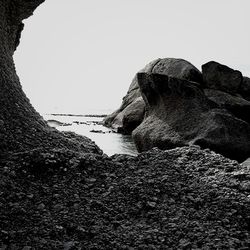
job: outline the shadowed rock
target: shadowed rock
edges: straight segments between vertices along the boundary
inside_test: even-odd
[[[219,90],[209,89],[204,89],[204,92],[207,98],[220,108],[222,109],[226,109],[231,112],[234,116],[247,122],[250,123],[250,101],[248,101],[240,96],[231,95],[231,94]]]
[[[131,103],[122,110],[115,118],[113,122],[113,128],[117,129],[117,132],[125,134],[129,134],[140,124],[144,117],[145,109],[145,104],[143,98],[140,96],[137,98]]]
[[[242,160],[246,159],[250,154],[250,127],[247,122],[237,118],[226,110],[213,105],[205,95],[198,83],[157,74],[138,73],[137,75],[139,84],[143,98],[146,104],[146,113],[145,118],[141,124],[133,131],[133,137],[139,151],[144,151],[154,147],[165,149],[188,145],[197,144],[204,148],[209,148],[226,156],[233,159]]]
[[[203,65],[202,66],[202,72],[204,83],[206,86],[206,88],[213,89],[221,90],[230,93],[236,93],[238,92],[243,79],[241,72],[232,69],[226,66],[216,62],[212,61],[211,61]]]
[[[113,128],[118,129],[118,132],[129,134],[142,122],[143,118],[144,111],[145,105],[144,106],[141,100],[139,105],[138,103],[138,99],[141,95],[136,75],[132,81],[132,82],[126,95],[123,99],[121,107],[116,111],[104,119],[104,123],[108,126]],[[153,61],[148,64],[141,70],[138,72],[155,73],[159,73],[170,76],[202,83],[202,76],[200,72],[197,68],[187,61],[183,59],[169,58],[165,58],[163,59],[158,59]],[[132,105],[133,101],[135,103]],[[131,112],[131,115],[128,113]]]
[[[240,91],[239,91],[240,93],[245,99],[250,101],[250,78],[248,77],[243,77],[243,81],[240,87]]]

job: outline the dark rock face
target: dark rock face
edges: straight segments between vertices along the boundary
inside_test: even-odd
[[[138,99],[141,95],[136,75],[132,81],[132,82],[126,95],[123,99],[121,107],[116,111],[104,119],[104,123],[108,126],[118,129],[118,132],[129,134],[142,122],[145,107],[141,100],[139,105],[138,103]],[[201,83],[202,81],[202,76],[199,70],[190,63],[184,59],[168,58],[163,59],[158,59],[151,62],[147,65],[141,70],[138,72],[155,73],[159,73],[170,76],[188,80]],[[132,120],[128,118],[132,115]],[[134,102],[137,102],[132,105],[130,105]],[[132,114],[128,115],[130,111]]]
[[[133,137],[137,146],[139,151],[144,151],[154,147],[165,149],[188,145],[197,144],[204,148],[209,148],[226,156],[233,159],[242,160],[246,159],[250,154],[250,125],[244,120],[236,118],[232,113],[226,110],[228,101],[230,110],[237,111],[234,98],[223,94],[219,95],[218,100],[209,100],[206,96],[200,84],[181,79],[170,77],[163,75],[157,74],[137,73],[138,81],[142,95],[146,104],[146,113],[144,121],[133,131]],[[249,102],[236,99],[246,110],[249,110]],[[238,115],[249,117],[243,113]]]
[[[59,150],[47,152],[36,150],[12,156],[12,160],[1,164],[0,173],[1,180],[0,185],[0,249],[24,249],[25,245],[29,249],[71,249],[102,249],[229,249],[248,249],[250,241],[249,237],[250,229],[249,215],[250,211],[250,186],[249,182],[250,174],[249,167],[244,167],[208,150],[201,150],[197,147],[184,147],[167,151],[163,151],[155,149],[141,154],[137,157],[122,155],[116,155],[111,158],[98,155],[88,154],[80,156],[72,151],[66,152]]]
[[[216,62],[212,61],[211,61],[203,65],[202,66],[202,72],[204,83],[205,84],[207,88],[221,90],[225,92],[232,93],[238,93],[239,91],[240,85],[242,84],[243,78],[241,72],[232,69],[226,66]]]
[[[189,62],[183,59],[167,58],[160,60],[154,67],[152,71],[152,73],[157,73],[181,79],[183,79],[199,83],[202,83],[202,76],[200,71],[193,65]]]
[[[225,109],[231,112],[234,116],[247,122],[250,123],[250,101],[248,101],[240,96],[231,95],[231,94],[219,90],[209,89],[204,89],[204,92],[207,98],[221,109]]]
[[[127,93],[123,98],[123,100],[120,108],[109,115],[104,119],[104,124],[109,127],[116,129],[120,132],[125,134],[129,134],[141,123],[143,119],[144,109],[145,105],[140,105],[142,110],[138,110],[138,103],[134,105],[133,102],[137,101],[141,96],[141,95],[138,83],[136,77],[134,77]],[[126,122],[125,120],[126,125],[124,127],[124,113],[127,114],[126,110],[129,105],[129,109],[131,113],[131,110],[135,115],[135,112],[139,112],[137,116],[133,115],[133,119],[131,123],[132,124],[128,124],[128,118]],[[158,62],[161,59],[158,59],[151,62],[144,67],[140,72],[151,72],[153,68]],[[132,111],[132,107],[136,107],[136,110]],[[137,118],[137,120],[134,119]]]
[[[250,78],[246,77],[243,77],[243,81],[240,87],[240,93],[245,99],[250,101]]]
[[[136,98],[133,102],[126,107],[116,116],[113,122],[113,128],[117,128],[117,132],[125,134],[129,134],[140,124],[144,117],[145,109],[145,104],[143,99],[140,95],[140,97]]]
[[[95,148],[94,153],[102,152],[93,142],[83,137],[82,140],[86,142],[84,143],[79,143],[79,140],[74,140],[72,135],[69,139],[55,129],[50,128],[40,115],[35,110],[30,103],[23,91],[18,77],[16,73],[13,59],[13,55],[19,42],[23,25],[22,20],[30,16],[39,4],[43,3],[43,0],[7,0],[5,1],[0,1],[0,108],[0,158],[13,152],[20,152],[28,150],[32,148],[40,148],[44,147],[51,148],[55,147],[88,152],[90,148]],[[86,147],[84,148],[85,143]]]

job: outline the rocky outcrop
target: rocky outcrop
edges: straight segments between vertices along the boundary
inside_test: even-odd
[[[141,106],[141,110],[136,109],[138,110],[141,115],[137,115],[137,120],[133,119],[132,123],[128,127],[128,119],[127,122],[127,129],[125,129],[123,125],[123,121],[124,113],[127,113],[126,108],[130,105],[129,110],[132,111],[131,108],[134,106],[138,107],[137,105],[133,105],[134,101],[138,100],[137,98],[141,97],[139,86],[136,77],[134,77],[126,95],[123,99],[122,103],[119,109],[115,111],[104,119],[104,124],[109,127],[111,127],[125,134],[130,134],[133,130],[135,128],[142,122],[143,118],[144,110],[145,107],[144,102]],[[142,69],[141,68],[140,72],[151,72],[156,63],[161,59],[158,59],[153,61],[148,64]],[[137,111],[133,111],[134,114]]]
[[[238,93],[243,80],[243,76],[242,76],[241,72],[232,69],[226,66],[216,62],[212,61],[211,61],[203,65],[202,66],[202,70],[203,80],[206,87],[206,88],[220,90],[231,93]]]
[[[249,111],[249,102],[239,97],[234,97],[219,91],[215,95],[214,91],[206,90],[207,95],[211,95],[209,99],[205,94],[202,85],[202,84],[158,74],[137,73],[137,77],[141,92],[146,105],[147,112],[143,121],[133,132],[133,137],[139,151],[144,151],[156,147],[163,149],[169,149],[177,147],[195,144],[199,145],[203,148],[209,148],[230,158],[241,161],[250,156],[250,133],[249,116],[243,112]],[[237,116],[233,115],[237,112]]]
[[[117,132],[125,134],[128,134],[136,128],[140,124],[144,117],[145,109],[145,104],[143,98],[139,95],[134,101],[124,108],[121,112],[117,114],[113,121],[113,128],[117,129]]]
[[[243,81],[240,87],[240,93],[245,99],[250,101],[250,78],[248,77],[243,77]]]
[[[141,95],[136,75],[132,81],[132,82],[126,95],[123,99],[121,107],[116,111],[104,119],[104,124],[111,127],[116,129],[120,132],[126,134],[130,134],[142,121],[144,117],[145,106],[142,100],[138,99]],[[138,72],[154,73],[158,73],[192,81],[198,82],[202,82],[202,76],[198,69],[196,68],[190,63],[185,60],[181,59],[169,58],[163,59],[158,59],[151,62],[147,65],[141,70]]]
[[[204,89],[204,93],[208,99],[220,108],[225,109],[231,112],[234,116],[247,122],[250,123],[250,102],[238,95],[233,95],[219,90],[209,89]]]

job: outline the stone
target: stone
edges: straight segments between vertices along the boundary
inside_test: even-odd
[[[39,210],[43,210],[45,208],[45,204],[42,203],[38,205],[37,208]]]
[[[240,71],[231,69],[227,66],[226,66],[214,61],[210,61],[202,66],[202,70],[203,80],[206,87],[206,88],[220,90],[230,93],[236,93],[238,92],[243,80],[243,77]]]
[[[201,72],[193,65],[189,62],[183,59],[169,58],[164,58],[166,59],[162,59],[156,63],[152,70],[152,73],[157,73],[181,79],[183,79],[196,82],[201,84],[203,80]]]
[[[239,93],[247,100],[250,101],[250,78],[248,77],[243,77],[243,79],[242,83],[240,87]]]
[[[246,159],[242,164],[244,166],[246,166],[250,167],[250,158]]]
[[[113,122],[113,128],[117,129],[118,132],[124,134],[131,134],[132,131],[140,124],[144,117],[145,109],[145,104],[142,97],[141,96],[137,98],[134,101],[126,107],[116,116]]]
[[[118,132],[126,134],[130,134],[142,121],[144,117],[144,112],[145,106],[141,98],[141,94],[137,79],[137,75],[133,79],[128,91],[122,102],[121,107],[110,115],[107,116],[104,120],[104,124],[109,127],[111,127],[118,130]],[[157,59],[153,61],[148,64],[141,70],[138,72],[158,73],[192,81],[202,83],[202,77],[201,73],[197,68],[187,61],[183,59],[169,58],[165,58],[163,59]]]
[[[25,246],[21,249],[24,250],[31,250],[33,248],[30,246]]]
[[[248,101],[240,96],[236,96],[222,91],[220,90],[208,89],[204,89],[204,92],[207,98],[221,109],[226,109],[231,112],[234,116],[247,122],[250,123],[250,101]]]
[[[139,97],[141,97],[140,91],[137,80],[136,76],[135,76],[132,81],[130,85],[127,93],[123,98],[122,103],[119,109],[115,111],[111,114],[104,118],[104,124],[107,126],[116,129],[120,128],[119,129],[120,132],[125,131],[125,129],[123,129],[123,118],[126,107],[127,107],[135,101]],[[158,63],[160,59],[156,59],[148,64],[142,69],[141,68],[140,72],[151,72],[156,63]],[[142,120],[139,120],[138,123],[140,124]],[[140,110],[140,113],[144,111]],[[130,106],[130,111],[132,107]]]
[[[242,161],[250,156],[250,125],[245,121],[239,119],[225,109],[214,107],[208,99],[200,85],[196,83],[159,74],[138,73],[138,81],[146,107],[145,117],[142,123],[133,131],[132,135],[139,152],[148,150],[154,147],[162,149],[168,149],[191,145],[198,145],[203,149],[208,148],[229,158]]]

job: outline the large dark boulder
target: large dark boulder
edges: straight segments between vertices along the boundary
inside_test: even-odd
[[[243,79],[242,83],[240,87],[240,91],[239,92],[245,99],[250,101],[250,78],[248,77],[243,77]]]
[[[203,90],[200,85],[194,82],[158,74],[137,73],[137,76],[142,95],[146,104],[146,113],[144,121],[133,131],[133,137],[139,151],[144,151],[154,147],[166,149],[195,144],[199,145],[203,148],[209,148],[230,158],[240,160],[246,159],[250,154],[250,126],[246,121],[239,119],[230,112],[222,107],[218,107],[218,105],[207,98]]]
[[[129,134],[141,123],[143,119],[144,110],[144,106],[141,101],[139,107],[137,101],[141,94],[136,75],[132,81],[132,82],[126,95],[123,99],[123,101],[120,108],[104,119],[104,124],[108,126],[116,129],[122,133]],[[202,82],[202,77],[201,73],[197,68],[187,61],[183,59],[169,58],[162,59],[157,59],[153,61],[148,64],[141,70],[138,72],[153,73],[159,73],[170,76],[188,80],[200,83]],[[133,119],[128,119],[128,112],[131,112]],[[134,105],[131,104],[136,101]]]
[[[225,109],[231,112],[234,116],[247,122],[250,123],[250,101],[248,101],[240,96],[231,95],[231,94],[219,90],[209,89],[204,89],[204,92],[207,98],[221,109]]]
[[[113,128],[116,128],[119,133],[128,134],[129,134],[140,124],[144,117],[145,109],[145,104],[143,98],[140,96],[122,110],[115,118],[113,122]]]
[[[104,121],[103,121],[106,126],[111,127],[118,130],[118,131],[126,134],[130,134],[136,127],[137,126],[142,122],[143,118],[139,115],[137,115],[138,120],[133,119],[133,120],[132,124],[126,126],[125,127],[123,122],[124,114],[126,112],[126,108],[130,105],[138,98],[142,96],[141,95],[139,87],[136,76],[135,76],[132,81],[130,85],[127,93],[123,98],[122,103],[119,109],[115,111],[111,114],[106,117],[105,117]],[[142,69],[141,68],[140,72],[152,72],[153,67],[157,64],[160,59],[156,59],[148,64]],[[139,111],[140,114],[144,113],[144,107],[140,107],[143,109]],[[132,111],[131,106],[129,106],[129,110],[135,113],[136,111]],[[132,125],[136,123],[136,126]],[[138,107],[136,106],[138,105],[133,105],[134,106]],[[138,108],[137,110],[138,113]]]
[[[211,61],[201,66],[203,67],[202,68],[202,72],[204,84],[206,85],[206,88],[221,90],[227,92],[232,93],[236,93],[238,92],[243,79],[241,72],[230,68],[217,62]]]

